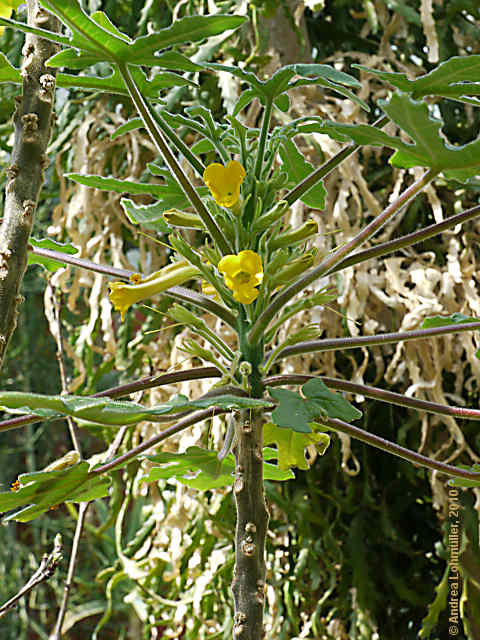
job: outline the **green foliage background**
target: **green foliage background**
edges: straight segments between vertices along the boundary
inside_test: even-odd
[[[296,480],[284,483],[267,482],[267,496],[271,506],[267,615],[272,626],[271,637],[286,640],[298,637],[372,640],[376,637],[415,639],[446,569],[446,527],[433,505],[432,488],[427,472],[355,442],[350,446],[362,469],[358,475],[348,475],[340,463],[344,452],[337,438],[326,454],[315,461],[310,472],[296,471]],[[135,469],[115,474],[113,496],[90,507],[71,604],[79,619],[68,633],[68,638],[91,638],[108,601],[112,613],[99,633],[98,638],[229,638],[232,626],[230,596],[233,561],[234,506],[230,493],[193,493],[165,482],[147,492],[135,484]],[[428,70],[433,67],[425,50],[426,39],[418,2],[325,1],[324,7],[305,13],[312,59],[318,62],[341,61],[343,70],[391,48],[400,63]],[[42,311],[46,274],[38,267],[31,267],[22,286],[26,300],[0,381],[1,388],[56,393],[60,387],[55,345]],[[67,556],[71,549],[74,508],[63,506],[28,525],[10,523],[0,529],[0,601],[6,601],[29,576],[58,531],[62,532]],[[78,391],[89,393],[145,373],[148,357],[136,347],[156,340],[144,333],[156,325],[154,314],[139,312],[118,329],[116,359],[104,362],[99,338],[81,348],[87,372]],[[61,422],[31,426],[3,437],[0,453],[0,482],[6,488],[20,472],[38,470],[71,448],[68,433]],[[46,638],[53,624],[66,572],[66,563],[58,574],[0,622],[4,638]],[[478,53],[478,3],[459,1],[433,5],[440,60],[465,52]],[[254,2],[258,32],[245,30],[215,53],[216,61],[232,58],[257,70],[270,63],[267,21],[279,10],[294,10],[296,2]],[[91,0],[85,8],[105,11],[117,26],[134,37],[168,25],[178,3],[159,0],[124,2]],[[362,427],[417,450],[420,445],[420,421],[413,413],[366,400]],[[480,112],[447,100],[439,105],[450,142],[461,144],[477,135],[480,127]],[[98,105],[79,91],[57,95],[58,123],[52,144],[81,123]],[[200,90],[176,90],[168,96],[170,110],[181,110],[183,101],[203,104],[220,114],[223,110],[222,91],[211,74],[200,74]],[[122,549],[139,563],[158,550],[145,590],[132,576],[119,575],[114,525],[123,517]],[[381,199],[387,196],[393,173],[385,152],[359,156],[366,160],[368,188]],[[51,164],[36,222],[38,235],[45,235],[62,190],[56,169]],[[167,513],[177,513],[177,524],[183,531],[182,556],[176,565],[163,554],[165,543],[157,545]],[[82,297],[74,311],[63,307],[63,331],[74,349],[79,338],[77,327],[89,316],[87,296]],[[398,234],[411,232],[433,218],[426,197],[412,205],[402,220]],[[471,493],[462,494],[468,542],[478,562],[478,516]],[[127,172],[128,156],[120,141],[104,164],[104,175]],[[19,65],[22,35],[6,30],[0,44],[13,63]],[[14,91],[1,85],[0,127],[9,132]],[[82,446],[89,455],[99,451],[112,436],[97,430],[83,436]],[[361,362],[361,354],[347,357],[339,353],[334,365],[348,380]],[[438,607],[439,616],[429,637],[439,640],[448,636],[448,615]],[[130,108],[127,100],[111,95],[96,115]],[[75,148],[63,145],[59,169],[72,171]],[[117,229],[127,249],[139,251],[134,231],[125,227]],[[455,195],[465,208],[477,202],[478,187]],[[463,431],[474,449],[480,445],[473,425],[464,424]],[[181,15],[196,13],[205,3],[191,0],[180,8]],[[445,260],[445,251],[432,241],[418,249],[434,251],[438,260]],[[479,403],[477,389],[461,392],[468,405]],[[195,581],[209,576],[201,599],[195,595]],[[375,366],[370,362],[363,378],[368,381],[375,379]],[[458,203],[445,188],[446,205],[453,211]],[[224,11],[236,11],[236,2],[217,2]],[[454,381],[444,372],[445,391],[454,391]],[[69,376],[79,375],[74,360],[68,359]],[[2,188],[9,156],[2,154]],[[216,566],[210,563],[215,551],[223,560]],[[183,619],[175,618],[179,602],[183,608]],[[145,162],[152,159],[151,150],[143,149]],[[107,135],[99,122],[98,136]],[[300,56],[303,35],[298,31]],[[149,622],[140,624],[137,613]],[[474,640],[474,630],[464,636]],[[379,95],[386,90],[379,82]]]

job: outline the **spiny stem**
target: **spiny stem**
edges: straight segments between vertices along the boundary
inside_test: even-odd
[[[138,88],[126,63],[119,63],[118,68],[131,98],[146,128],[162,156],[183,190],[186,196],[202,220],[223,255],[233,253],[227,240],[199,196],[196,190],[192,185],[175,157],[170,150],[157,121],[150,112],[150,108]]]

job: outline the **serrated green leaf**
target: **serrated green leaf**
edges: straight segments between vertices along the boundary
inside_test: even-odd
[[[62,244],[48,238],[38,239],[30,237],[29,241],[33,246],[71,255],[77,253],[78,251],[72,244]],[[49,271],[54,272],[63,267],[67,264],[55,258],[40,256],[33,253],[29,253],[28,258],[28,264],[39,264],[46,268]]]
[[[229,454],[220,464],[217,457],[217,452],[194,446],[187,449],[185,453],[171,453],[163,452],[147,458],[150,462],[161,465],[150,468],[147,474],[141,478],[141,482],[155,482],[160,479],[175,478],[183,484],[202,491],[209,490],[233,484],[235,469],[235,461],[233,455]],[[283,481],[295,477],[291,471],[281,469],[275,465],[264,462],[264,479]],[[264,449],[264,460],[276,457],[277,453],[274,449]]]
[[[13,66],[2,52],[0,52],[0,83],[8,82],[12,82],[17,84],[21,83],[20,71]]]
[[[440,615],[446,608],[449,588],[448,584],[448,580],[450,569],[448,563],[441,581],[435,588],[436,594],[434,601],[428,606],[428,613],[422,622],[422,626],[418,634],[418,638],[429,638],[431,634],[438,622]]]
[[[480,55],[470,55],[466,56],[455,56],[441,63],[428,73],[410,81],[405,73],[379,71],[360,65],[351,65],[386,81],[403,92],[410,93],[412,97],[417,99],[427,95],[433,95],[456,99],[461,99],[469,95],[480,95]]]
[[[308,470],[309,466],[305,456],[305,450],[310,444],[321,445],[322,455],[328,446],[331,438],[325,433],[299,433],[291,429],[280,428],[274,424],[269,422],[264,425],[263,436],[265,445],[276,443],[278,448],[278,465],[279,469],[284,470],[294,467],[304,470]]]
[[[280,404],[272,413],[272,419],[275,425],[302,433],[310,433],[312,430],[310,424],[326,415],[331,418],[336,418],[348,421],[359,419],[363,413],[354,407],[339,394],[330,391],[319,378],[313,378],[302,386],[303,397],[297,393],[284,389],[277,389],[268,387],[268,393]]]
[[[236,29],[246,22],[247,18],[242,16],[231,16],[218,14],[207,16],[190,16],[177,20],[171,25],[155,33],[137,38],[128,50],[128,57],[123,59],[127,62],[134,61],[135,64],[150,65],[156,65],[158,58],[154,55],[155,51],[179,44],[198,42],[211,36],[218,35],[228,30]]]
[[[120,33],[104,15],[103,19],[98,13],[96,15],[98,23],[85,13],[77,0],[40,0],[42,5],[56,15],[70,30],[72,34],[71,41],[71,46],[92,52],[106,60],[114,61],[120,58],[121,54],[125,55],[128,50],[128,36],[122,33],[120,38],[116,33]],[[99,22],[103,22],[106,26],[100,26]]]
[[[57,415],[69,415],[81,421],[108,426],[132,425],[144,420],[154,420],[158,416],[194,409],[214,407],[239,410],[253,408],[261,408],[270,405],[268,400],[236,396],[228,394],[198,399],[191,401],[185,396],[180,395],[165,403],[149,408],[133,402],[111,400],[107,398],[101,398],[67,395],[44,395],[32,393],[0,391],[0,405],[5,411],[12,412],[30,413],[44,416],[46,410],[48,418]]]
[[[307,399],[316,403],[321,407],[328,417],[333,418],[337,418],[348,422],[358,419],[362,416],[362,412],[350,404],[341,394],[330,391],[320,378],[313,378],[302,386],[302,392]]]
[[[157,184],[145,183],[137,183],[132,181],[119,179],[111,177],[105,177],[93,175],[87,175],[75,173],[68,173],[64,176],[80,184],[90,187],[108,191],[113,191],[119,193],[128,193],[134,195],[147,194],[152,195],[160,199],[165,193],[165,186]]]
[[[298,150],[294,142],[290,139],[283,137],[279,148],[279,152],[282,160],[283,168],[286,172],[291,183],[296,185],[313,172],[314,168],[312,164],[306,161],[304,157]],[[308,206],[314,208],[323,209],[325,205],[325,200],[326,192],[321,181],[320,181],[306,192],[300,199]]]
[[[426,103],[413,101],[407,94],[395,93],[389,102],[379,100],[379,103],[390,118],[413,139],[414,144],[407,144],[398,137],[390,136],[372,126],[327,123],[324,131],[330,135],[347,136],[358,144],[369,144],[375,146],[387,146],[397,150],[390,159],[391,165],[407,168],[418,166],[431,167],[434,171],[443,172],[445,177],[463,182],[477,174],[480,163],[480,138],[460,147],[455,147],[445,142],[440,133],[443,125],[442,121],[431,118]]]
[[[134,224],[140,224],[146,229],[154,230],[159,233],[170,233],[172,229],[163,218],[163,214],[167,209],[164,201],[154,203],[150,205],[138,205],[131,200],[123,197],[120,202],[123,209],[130,222]]]
[[[57,74],[57,86],[65,88],[75,87],[90,90],[107,92],[123,95],[129,95],[122,78],[117,69],[111,75],[106,77],[90,76],[81,74],[77,75],[73,75],[62,73]],[[195,82],[175,73],[165,71],[155,74],[151,80],[147,79],[145,74],[142,69],[132,67],[131,73],[139,89],[144,97],[154,100],[159,100],[159,93],[162,89],[189,85],[190,86],[197,86]]]
[[[352,87],[361,88],[361,83],[354,77],[348,74],[338,70],[331,66],[323,64],[311,63],[297,63],[285,67],[293,70],[295,74],[304,77],[308,77],[321,78],[337,84],[341,84]]]
[[[422,329],[440,327],[458,324],[462,324],[474,322],[479,322],[480,320],[479,318],[471,317],[458,312],[456,312],[449,316],[435,316],[424,319],[421,325]]]
[[[28,522],[53,507],[66,501],[80,502],[103,497],[107,495],[111,481],[109,477],[94,475],[89,472],[90,466],[87,461],[82,461],[66,469],[55,471],[42,471],[20,475],[18,481],[20,486],[17,490],[8,492],[0,493],[0,511],[7,511],[29,505],[17,512],[6,517],[5,521],[12,520],[23,522]]]

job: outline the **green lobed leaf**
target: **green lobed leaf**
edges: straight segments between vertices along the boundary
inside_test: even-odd
[[[7,57],[0,51],[0,83],[8,82],[12,82],[17,84],[21,83],[20,71],[13,66],[9,61]]]
[[[156,51],[175,45],[200,41],[212,36],[218,35],[226,31],[236,29],[246,22],[247,18],[243,16],[232,16],[217,14],[217,15],[185,17],[176,21],[171,25],[155,33],[137,38],[133,44],[129,46],[127,56],[123,58],[125,62],[132,62],[143,65],[158,65],[158,58],[154,55]]]
[[[344,72],[340,71],[329,65],[313,63],[314,64],[304,63],[299,63],[295,64],[289,65],[286,68],[293,70],[295,74],[304,77],[308,77],[321,78],[337,84],[341,84],[352,87],[361,88],[361,83],[354,77]]]
[[[413,98],[420,98],[427,95],[433,95],[459,99],[471,95],[480,95],[480,55],[469,55],[467,56],[455,56],[441,63],[428,73],[413,80],[409,80],[406,74],[397,72],[377,71],[361,65],[351,65],[355,67],[381,78],[403,92],[410,93]]]
[[[449,316],[435,316],[424,319],[421,325],[423,329],[440,327],[452,325],[457,324],[463,324],[473,322],[479,322],[480,320],[479,318],[471,317],[458,312],[456,312]]]
[[[107,398],[102,398],[68,395],[45,395],[32,393],[0,391],[0,406],[6,411],[16,413],[30,413],[44,416],[47,410],[49,418],[58,414],[71,416],[84,422],[109,426],[132,425],[144,420],[155,420],[155,417],[188,410],[215,407],[237,410],[269,406],[269,401],[261,399],[234,396],[230,394],[203,398],[191,401],[186,396],[180,395],[165,403],[149,408],[133,402],[111,400]]]
[[[160,233],[170,233],[172,229],[163,218],[163,214],[168,208],[164,200],[148,205],[138,205],[131,200],[123,197],[120,202],[123,209],[130,222],[134,224],[140,224],[146,229],[150,229]]]
[[[389,102],[379,100],[379,103],[390,118],[413,139],[414,144],[407,144],[398,137],[390,136],[372,126],[327,123],[324,132],[342,139],[349,138],[358,144],[367,144],[377,146],[387,146],[397,150],[390,159],[391,165],[407,168],[418,166],[429,167],[438,172],[443,172],[446,178],[464,181],[476,175],[480,164],[480,138],[460,147],[456,147],[445,142],[441,135],[442,121],[431,117],[426,103],[414,101],[407,94],[395,93]]]
[[[64,253],[71,256],[79,251],[72,244],[63,244],[55,241],[49,238],[37,239],[30,237],[29,240],[30,244],[36,247],[52,250],[60,253]],[[66,263],[54,258],[40,256],[30,252],[28,256],[28,264],[40,264],[49,271],[54,272],[61,268],[66,266]]]
[[[321,455],[325,452],[329,445],[330,441],[330,437],[325,433],[300,433],[291,429],[280,428],[271,422],[264,424],[263,436],[265,445],[276,443],[278,448],[277,452],[279,469],[284,470],[294,467],[304,470],[309,470],[309,465],[305,455],[305,450],[309,445],[313,444],[320,447]]]
[[[313,172],[314,168],[312,164],[305,160],[304,156],[300,153],[295,144],[292,140],[282,136],[279,152],[283,163],[282,167],[287,173],[289,180],[296,185]],[[308,206],[314,208],[323,209],[325,205],[325,200],[326,192],[321,181],[319,181],[300,198]]]
[[[301,433],[311,433],[312,430],[310,424],[326,415],[331,418],[338,418],[348,422],[362,417],[362,412],[355,408],[338,393],[331,392],[319,378],[313,378],[302,386],[303,398],[300,394],[288,390],[268,387],[269,394],[279,403],[277,408],[272,412],[272,420],[277,427],[288,428]]]
[[[447,604],[449,589],[449,585],[448,581],[450,570],[448,563],[442,579],[443,580],[435,587],[436,595],[434,600],[428,607],[428,613],[422,622],[422,626],[418,634],[418,638],[429,638],[437,625],[441,613],[445,611]]]
[[[96,21],[85,13],[77,0],[40,0],[42,5],[57,16],[72,32],[71,45],[80,49],[93,52],[104,60],[109,60],[113,61],[121,59],[121,55],[125,56],[129,48],[128,41],[128,36],[119,32],[106,16],[101,17],[100,12],[96,13]]]
[[[235,465],[234,456],[230,454],[220,463],[217,457],[217,452],[194,446],[188,448],[185,453],[171,453],[163,452],[147,458],[150,462],[161,465],[150,468],[147,474],[141,478],[140,482],[155,482],[161,479],[175,478],[183,484],[202,491],[231,485],[234,481]],[[282,481],[294,478],[294,474],[289,470],[283,470],[275,465],[264,462],[264,478],[268,480]],[[266,448],[264,452],[264,461],[277,456],[277,451]]]
[[[18,490],[0,493],[0,511],[7,511],[29,505],[17,512],[6,517],[4,521],[13,520],[21,522],[27,522],[37,517],[49,509],[65,501],[80,502],[105,497],[108,493],[109,486],[111,481],[109,477],[94,475],[89,472],[90,466],[87,461],[82,461],[66,469],[55,471],[42,471],[20,475],[18,479],[20,486]]]

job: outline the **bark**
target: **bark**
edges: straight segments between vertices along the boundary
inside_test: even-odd
[[[19,290],[27,264],[29,238],[39,194],[48,160],[45,153],[52,129],[55,80],[55,70],[46,68],[45,61],[58,50],[57,45],[28,33],[24,47],[24,61],[22,67],[22,95],[17,98],[17,107],[14,115],[15,135],[11,163],[7,169],[7,180],[3,218],[0,230],[0,367],[3,362],[8,343],[15,329],[19,306],[22,301]],[[59,21],[42,9],[36,0],[27,0],[28,24],[53,31],[59,31]]]
[[[264,638],[263,621],[265,590],[265,545],[268,522],[269,518],[265,498],[263,476],[263,423],[261,411],[245,411],[237,421],[235,432],[236,442],[233,450],[236,462],[234,492],[237,509],[237,521],[235,538],[236,558],[232,588],[235,606],[233,636],[234,640],[260,640]]]

